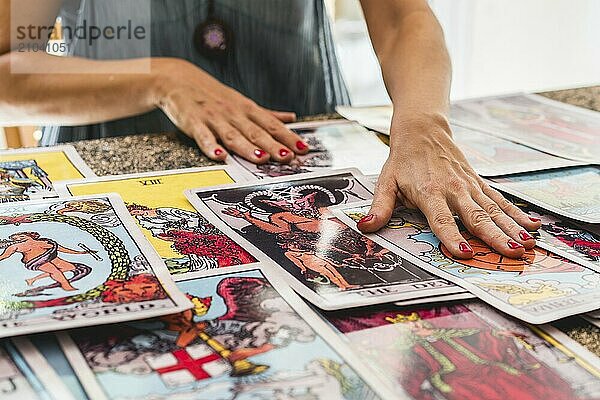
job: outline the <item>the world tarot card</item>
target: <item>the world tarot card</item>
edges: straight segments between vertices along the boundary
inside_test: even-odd
[[[360,363],[341,338],[322,320],[277,276],[252,267],[242,267],[232,272],[213,270],[207,275],[191,274],[175,277],[178,286],[192,301],[195,307],[182,313],[140,322],[133,322],[107,327],[103,330],[84,328],[60,336],[63,348],[89,395],[95,399],[175,399],[248,400],[253,399],[304,398],[328,400],[353,399],[399,398],[388,391],[372,373],[369,367]]]
[[[590,166],[586,167],[575,167],[550,171],[525,174],[490,179],[491,185],[498,189],[559,215],[579,221],[596,224],[600,223],[600,167]]]
[[[459,292],[461,289],[424,271],[391,251],[356,232],[344,223],[331,215],[326,207],[372,198],[371,185],[358,174],[347,170],[321,174],[313,174],[217,188],[197,189],[187,193],[189,199],[207,219],[260,260],[273,262],[288,274],[290,285],[310,302],[323,309],[337,309]]]
[[[286,176],[310,172],[316,172],[333,169],[348,168],[357,168],[365,174],[379,174],[389,154],[389,148],[373,133],[367,130],[360,125],[341,120],[334,124],[330,123],[310,122],[293,124],[289,126],[310,146],[310,152],[305,155],[298,155],[290,164],[282,164],[274,162],[258,165],[249,162],[238,156],[234,155],[227,159],[229,163],[242,168],[260,179],[264,178]]]
[[[57,192],[61,195],[88,195],[112,192],[118,193],[125,202],[130,213],[135,219],[148,240],[163,259],[172,275],[202,270],[254,263],[256,259],[226,236],[198,213],[185,197],[184,191],[188,189],[245,181],[248,176],[229,166],[210,167],[105,177],[65,182],[57,185]]]
[[[53,183],[64,180],[96,176],[83,161],[72,146],[58,146],[47,148],[38,148],[0,151],[0,203],[4,203],[37,199],[57,197],[53,187]]]
[[[516,94],[504,96],[467,100],[452,104],[450,115],[452,122],[496,135],[560,157],[591,163],[596,163],[600,161],[600,154],[597,150],[600,146],[600,113],[550,100],[541,96],[525,94]]]
[[[600,274],[549,251],[538,247],[526,251],[522,258],[514,259],[502,256],[477,238],[465,231],[461,232],[474,251],[474,258],[467,260],[453,258],[451,254],[431,231],[424,216],[420,212],[399,207],[385,229],[368,236],[375,241],[394,249],[402,256],[429,272],[457,284],[498,309],[527,322],[539,324],[600,308]],[[356,221],[368,213],[370,207],[370,203],[360,203],[334,210],[336,216],[356,229]]]
[[[61,200],[57,199],[12,203],[0,206],[0,315],[0,337],[55,330],[87,325],[95,325],[149,317],[177,312],[189,307],[190,303],[174,284],[164,264],[136,226],[121,200],[115,195],[100,195]]]
[[[511,399],[528,400],[551,399],[596,399],[600,397],[600,366],[597,358],[555,328],[548,326],[529,326],[507,317],[478,302],[470,302],[463,305],[427,307],[408,309],[390,305],[325,314],[326,319],[342,333],[365,362],[375,367],[391,388],[404,389],[414,400],[500,400]]]
[[[72,395],[62,383],[57,375],[31,343],[25,339],[19,338],[13,342],[7,339],[0,340],[0,399],[5,400],[69,400],[73,399]]]

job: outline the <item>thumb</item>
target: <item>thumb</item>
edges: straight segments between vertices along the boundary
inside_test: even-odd
[[[391,217],[397,200],[397,187],[393,181],[394,180],[386,180],[381,175],[376,187],[373,201],[368,215],[362,218],[357,224],[358,229],[364,233],[369,233],[377,231],[385,226]]]

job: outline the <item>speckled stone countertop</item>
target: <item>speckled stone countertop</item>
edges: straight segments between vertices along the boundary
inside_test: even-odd
[[[112,175],[173,169],[214,165],[215,163],[208,159],[195,147],[193,142],[182,134],[164,134],[140,135],[78,142],[73,144],[82,157],[98,175]],[[560,320],[555,325],[600,357],[600,329],[577,317]],[[539,93],[551,99],[597,111],[600,111],[600,86]]]

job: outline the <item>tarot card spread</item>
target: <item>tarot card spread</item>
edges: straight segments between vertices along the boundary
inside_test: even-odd
[[[258,178],[278,177],[310,172],[317,172],[327,170],[354,167],[366,174],[379,174],[389,154],[389,149],[376,135],[357,124],[342,121],[334,124],[306,123],[293,125],[293,130],[299,134],[312,150],[307,154],[298,156],[289,164],[280,164],[272,161],[262,165],[256,165],[234,155],[228,159],[230,163],[241,167]]]
[[[553,171],[525,174],[516,176],[491,179],[492,186],[549,211],[579,221],[590,223],[600,223],[600,167],[588,166],[590,167],[577,167]]]
[[[59,146],[50,148],[40,148],[0,151],[0,203],[4,203],[37,199],[57,197],[53,187],[53,183],[62,180],[75,179],[96,176],[83,161],[72,146]]]
[[[558,156],[590,163],[598,163],[600,159],[600,154],[597,150],[600,146],[600,113],[572,106],[546,99],[540,96],[521,94],[471,100],[456,103],[451,106],[451,118],[454,123],[496,135]]]
[[[375,234],[369,235],[373,240],[397,250],[399,254],[426,270],[459,285],[498,309],[527,322],[539,324],[600,308],[600,274],[564,258],[552,252],[538,247],[527,251],[522,259],[512,259],[503,257],[466,231],[461,232],[474,250],[474,257],[469,260],[454,259],[428,227],[425,217],[418,211],[399,208],[394,214],[388,226]],[[335,210],[335,215],[352,226],[357,226],[351,223],[361,218],[369,211],[369,204],[362,203]]]
[[[464,400],[484,399],[489,400],[517,399],[522,400],[557,399],[596,399],[600,397],[600,369],[596,358],[581,348],[565,335],[550,326],[529,327],[506,317],[479,303],[468,303],[464,305],[407,310],[392,306],[363,309],[352,312],[327,313],[325,317],[343,334],[364,360],[377,369],[380,375],[391,387],[404,389],[413,399]]]
[[[18,339],[19,347],[8,340],[0,340],[0,395],[3,400],[68,400],[73,398],[54,372],[48,365],[44,359],[29,342],[23,339]]]
[[[336,309],[459,292],[464,291],[442,279],[433,276],[353,230],[330,214],[326,207],[371,198],[370,185],[348,171],[326,174],[311,174],[289,180],[277,179],[262,183],[236,185],[212,189],[199,189],[187,193],[189,199],[207,219],[260,260],[276,262],[288,275],[290,285],[310,302],[323,309]]]
[[[148,240],[163,259],[171,274],[178,274],[224,267],[254,263],[256,259],[206,220],[190,204],[182,192],[188,189],[245,181],[245,177],[230,167],[210,167],[206,168],[148,173],[99,178],[83,181],[66,182],[57,186],[58,193],[62,195],[88,195],[115,192],[121,195],[130,213],[135,219]]]
[[[96,325],[173,313],[185,309],[191,303],[177,290],[164,265],[136,227],[120,199],[112,194],[93,197],[81,197],[64,200],[31,201],[0,206],[0,224],[2,228],[0,263],[0,337],[63,329],[92,324]]]
[[[195,307],[182,313],[145,321],[117,325],[104,333],[87,327],[60,336],[62,347],[93,399],[195,399],[230,400],[285,398],[310,398],[327,400],[352,399],[399,398],[381,388],[380,380],[363,367],[341,339],[290,290],[285,283],[259,269],[245,267],[233,272],[212,271],[210,276],[196,277],[189,275],[176,278],[178,286],[191,300]]]

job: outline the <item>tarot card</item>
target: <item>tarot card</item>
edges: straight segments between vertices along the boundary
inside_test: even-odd
[[[336,112],[348,120],[354,121],[367,128],[386,135],[390,135],[390,128],[393,112],[393,106],[389,105],[390,106],[376,106],[362,107],[340,106],[336,106]]]
[[[468,100],[454,103],[451,108],[451,119],[454,123],[499,136],[554,155],[570,159],[591,163],[598,163],[600,159],[600,154],[597,150],[600,146],[600,113],[554,101],[536,95],[522,94],[514,94],[505,96]]]
[[[288,398],[353,399],[398,398],[381,383],[368,367],[361,364],[342,339],[322,320],[275,274],[253,267],[242,267],[230,272],[214,270],[207,275],[191,274],[176,277],[178,287],[191,299],[195,307],[182,313],[145,321],[120,324],[100,332],[96,329],[84,328],[60,335],[61,345],[92,399],[197,399],[230,400]]]
[[[600,395],[600,369],[598,359],[555,328],[548,326],[529,326],[507,317],[478,302],[470,302],[463,305],[413,308],[409,310],[392,305],[325,314],[325,318],[343,334],[357,353],[378,371],[389,387],[402,389],[414,399],[461,400],[487,399],[492,400],[512,399],[527,400],[552,399],[597,399]]]
[[[492,186],[528,202],[559,215],[579,221],[596,224],[600,222],[600,167],[590,166],[586,167],[576,167],[552,171],[533,173],[507,177],[495,178],[490,179]]]
[[[72,395],[62,383],[54,371],[49,366],[46,361],[26,339],[20,338],[12,342],[8,340],[0,340],[0,395],[3,400],[69,400],[73,399]]]
[[[291,180],[278,179],[255,183],[195,190],[187,193],[189,199],[208,220],[261,261],[273,262],[288,274],[290,285],[310,302],[323,309],[336,309],[459,292],[463,290],[422,270],[396,254],[354,231],[329,213],[328,206],[371,198],[371,186],[350,171],[337,171],[327,174],[313,174],[296,177]]]
[[[274,162],[258,165],[251,163],[236,155],[228,158],[228,163],[240,166],[259,179],[273,177],[287,176],[301,173],[316,172],[333,169],[348,168],[352,167],[357,168],[366,174],[378,174],[389,156],[389,149],[375,134],[356,124],[338,120],[335,124],[331,123],[325,124],[310,122],[293,125],[293,129],[309,144],[311,150],[308,154],[298,156],[289,164],[282,164]]]
[[[522,201],[518,201],[514,204],[531,216],[541,219],[542,225],[538,231],[534,233],[537,245],[542,248],[549,250],[559,255],[595,271],[600,273],[600,234],[596,233],[591,225],[585,224],[580,225],[570,220],[564,219],[540,210],[540,209]]]
[[[163,263],[135,225],[121,200],[115,194],[64,199],[41,200],[0,205],[0,224],[2,228],[0,263],[0,337],[10,336],[64,329],[92,324],[96,325],[168,314],[188,308],[190,304],[183,294],[177,290]]]
[[[468,292],[467,292],[453,294],[443,295],[427,297],[417,298],[414,299],[395,302],[394,304],[398,306],[405,306],[426,304],[439,303],[445,303],[476,298],[474,295]]]
[[[113,192],[120,194],[132,215],[153,247],[163,259],[171,274],[178,274],[202,270],[254,263],[256,259],[226,236],[198,213],[190,204],[183,193],[188,189],[245,181],[248,176],[229,166],[212,167],[116,176],[66,182],[57,185],[57,192],[61,195],[89,195]]]
[[[76,179],[96,176],[83,161],[72,146],[58,146],[47,148],[38,148],[0,151],[0,203],[4,203],[37,199],[57,197],[53,187],[53,183],[61,180]]]
[[[456,125],[452,125],[453,138],[471,165],[478,174],[484,176],[494,176],[516,174],[526,172],[537,171],[571,166],[582,165],[581,162],[565,159],[501,138]]]
[[[521,259],[510,259],[502,256],[465,230],[461,232],[474,251],[474,257],[469,260],[455,259],[431,231],[424,216],[420,212],[398,207],[387,226],[379,232],[368,236],[377,242],[394,249],[403,257],[429,272],[457,284],[491,305],[508,314],[530,323],[539,324],[600,308],[600,274],[564,258],[550,251],[537,247],[527,251]],[[370,207],[370,203],[359,203],[335,210],[333,214],[356,229],[356,223],[351,223],[365,216]]]

